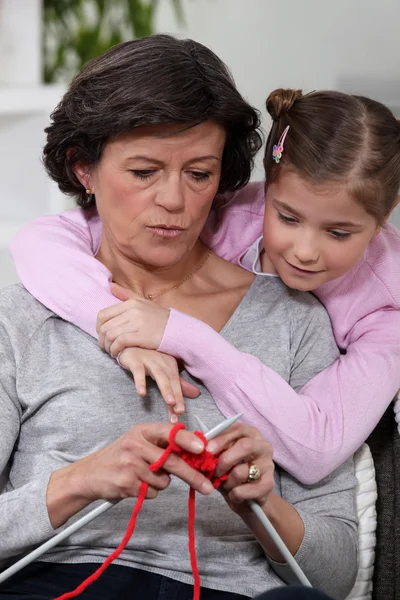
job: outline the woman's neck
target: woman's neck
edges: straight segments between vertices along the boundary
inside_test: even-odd
[[[191,275],[207,256],[207,249],[200,241],[173,266],[161,267],[146,264],[132,257],[126,255],[103,238],[96,258],[105,265],[112,274],[113,281],[143,297],[155,296],[160,292],[166,289],[174,289],[191,279]]]

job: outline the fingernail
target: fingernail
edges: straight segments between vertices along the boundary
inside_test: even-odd
[[[144,387],[140,387],[139,390],[139,394],[141,395],[145,395],[145,389]]]
[[[215,443],[211,440],[208,445],[207,448],[207,450],[213,454],[214,454],[217,448]]]
[[[198,441],[193,441],[191,445],[194,452],[202,452],[204,449],[204,445],[200,440]]]
[[[178,421],[178,417],[174,414],[172,414],[170,418],[171,423],[177,423]]]
[[[212,493],[214,490],[214,488],[210,481],[207,480],[202,484],[201,489],[203,493],[208,494]]]
[[[170,404],[175,404],[175,400],[174,396],[170,395],[167,398],[167,403]]]

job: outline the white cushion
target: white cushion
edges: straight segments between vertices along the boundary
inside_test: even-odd
[[[375,552],[377,518],[376,509],[377,489],[373,459],[369,448],[367,444],[363,444],[354,457],[357,482],[356,491],[356,506],[359,523],[359,566],[355,585],[346,600],[370,600],[372,596],[372,579],[374,566]],[[400,406],[399,408],[399,419],[400,417]]]

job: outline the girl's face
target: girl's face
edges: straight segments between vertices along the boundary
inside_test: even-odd
[[[302,179],[294,173],[284,173],[278,180],[267,187],[264,223],[264,248],[263,267],[264,271],[277,273],[288,287],[304,291],[314,290],[323,284],[339,277],[349,271],[361,258],[370,241],[380,231],[375,218],[367,213],[364,208],[349,196],[344,186],[336,185],[314,185]]]

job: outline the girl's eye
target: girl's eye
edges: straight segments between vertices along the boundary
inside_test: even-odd
[[[144,181],[149,179],[153,176],[152,175],[157,171],[149,169],[145,169],[147,170],[131,170],[131,173],[137,178]]]
[[[197,171],[190,171],[190,175],[194,181],[198,182],[202,182],[207,180],[210,178],[210,174],[209,172]]]
[[[277,212],[279,220],[287,224],[293,224],[298,222],[295,218],[287,216],[279,212]]]
[[[347,232],[342,232],[334,230],[330,230],[329,232],[335,239],[342,240],[349,239],[351,235],[351,233]]]

